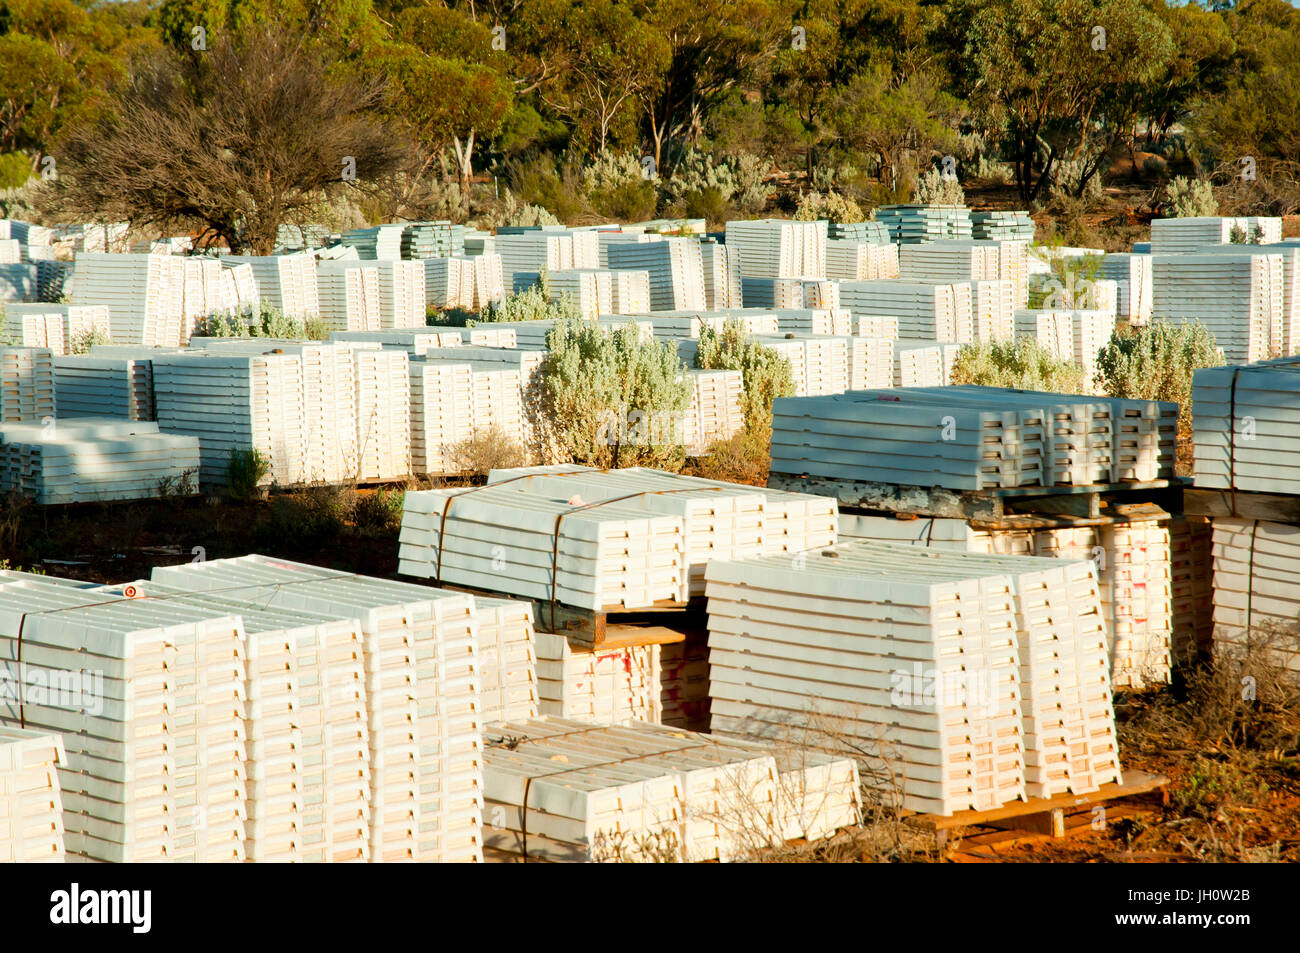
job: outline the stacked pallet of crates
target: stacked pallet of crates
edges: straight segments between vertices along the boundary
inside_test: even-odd
[[[425,266],[422,261],[399,261],[386,260],[378,262],[380,328],[425,328],[427,319]]]
[[[953,284],[921,283],[900,279],[840,283],[840,301],[855,317],[872,315],[891,316],[897,318],[900,337],[921,340],[972,343],[974,334],[969,282]]]
[[[63,812],[58,770],[67,761],[60,735],[13,727],[0,727],[0,863],[65,863]]]
[[[1156,255],[1192,253],[1205,245],[1225,245],[1234,243],[1234,232],[1239,233],[1239,241],[1251,244],[1273,244],[1282,240],[1282,219],[1275,217],[1247,217],[1193,217],[1153,219],[1151,225],[1151,252]]]
[[[43,669],[48,680],[79,687],[76,698],[10,699],[0,706],[0,722],[60,734],[68,758],[59,767],[67,853],[71,859],[112,862],[150,861],[244,861],[246,781],[245,636],[240,618],[149,600],[116,597],[64,581],[9,581],[0,586],[0,657],[8,677],[18,679],[17,666]],[[93,687],[85,680],[95,672]]]
[[[686,412],[681,438],[689,454],[702,454],[715,443],[728,440],[740,431],[744,424],[741,397],[743,386],[743,376],[741,371],[688,369],[685,374],[692,387],[691,403]]]
[[[53,362],[53,377],[59,415],[63,417],[114,416],[134,421],[146,421],[155,419],[151,361],[141,358],[102,356],[93,353],[55,358]]]
[[[222,261],[236,266],[236,281],[239,288],[238,266],[247,264],[256,285],[257,298],[278,309],[287,317],[302,320],[320,316],[316,260],[310,253],[267,256],[228,256]],[[240,304],[245,306],[246,286],[240,294]]]
[[[976,342],[1010,341],[1015,335],[1014,309],[1016,297],[1014,283],[1008,279],[976,280],[971,282],[973,333]]]
[[[479,707],[484,724],[535,717],[540,712],[541,696],[537,672],[539,635],[535,632],[532,605],[526,602],[476,596],[474,613],[479,649],[479,661],[482,674]]]
[[[640,314],[648,312],[650,307],[650,279],[649,272],[624,269],[611,271],[611,305],[613,314]],[[734,297],[739,298],[739,290]]]
[[[156,346],[176,346],[182,343],[182,312],[184,301],[184,260],[173,256],[142,254],[100,254],[82,253],[77,255],[75,263],[76,278],[70,304],[108,306],[110,318],[110,336],[118,343]]]
[[[317,267],[320,316],[332,330],[347,331],[378,330],[384,326],[381,317],[381,275],[377,265],[363,265],[357,260],[322,260]]]
[[[50,348],[56,355],[66,354],[96,332],[106,340],[109,335],[110,320],[108,307],[99,305],[21,304],[13,303],[6,308],[6,329],[10,338],[22,346]]]
[[[607,724],[630,720],[658,724],[661,717],[659,645],[631,646],[608,651],[573,649],[564,636],[539,632],[535,634],[537,650],[536,666],[540,714]]]
[[[969,210],[963,206],[941,205],[894,205],[879,207],[876,211],[876,219],[889,229],[890,240],[899,244],[911,244],[949,240],[969,240],[973,234]]]
[[[728,250],[727,246],[713,241],[705,241],[700,246],[704,279],[704,308],[711,311],[726,308],[742,306],[741,275],[738,255]]]
[[[1213,648],[1213,592],[1212,523],[1206,519],[1193,516],[1176,516],[1169,521],[1171,562],[1172,612],[1171,648],[1175,664],[1185,664],[1203,655],[1208,656]]]
[[[416,474],[449,474],[461,469],[454,449],[474,436],[474,393],[473,368],[470,364],[439,361],[414,360],[410,363],[412,472]]]
[[[649,310],[703,309],[706,303],[703,262],[700,243],[692,239],[670,238],[655,242],[610,244],[605,251],[610,269],[640,271],[648,273],[649,289]]]
[[[1153,291],[1151,265],[1151,256],[1147,254],[1124,254],[1107,254],[1101,261],[1099,268],[1100,276],[1116,282],[1117,294],[1117,315],[1133,325],[1145,324],[1151,317]]]
[[[848,791],[854,779],[851,771],[834,775],[787,763],[786,769],[802,774],[787,790],[794,799],[806,790],[807,800],[780,804],[782,775],[772,748],[646,725],[595,726],[553,718],[497,725],[486,752],[487,802],[485,840],[494,861],[622,862],[721,861],[744,859],[781,841],[792,827],[811,837],[856,819],[856,803]],[[847,798],[850,808],[827,812],[825,804]]]
[[[373,481],[405,478],[411,471],[410,409],[411,405],[409,359],[404,350],[358,348],[352,353],[356,387],[357,479]]]
[[[863,782],[910,810],[947,814],[958,810],[991,808],[1025,796],[1025,769],[1022,742],[1019,656],[1013,592],[1005,575],[967,570],[965,579],[984,577],[980,584],[910,567],[902,550],[863,550],[861,545],[806,555],[798,564],[783,556],[738,562],[712,561],[707,568],[713,732],[759,740],[778,740],[835,750],[837,738],[856,751]],[[977,674],[952,661],[962,653],[981,659]],[[890,578],[864,587],[862,575]],[[985,676],[983,684],[967,684],[979,673]]]
[[[893,386],[895,373],[894,352],[895,340],[887,337],[873,337],[851,336],[845,339],[848,364],[847,373],[847,389],[854,390],[873,388],[887,388]]]
[[[832,238],[827,240],[826,251],[827,278],[838,280],[869,280],[899,278],[899,246],[891,244],[875,244],[850,240]]]
[[[219,591],[224,597],[252,601],[269,608],[293,609],[359,620],[364,638],[365,692],[370,748],[370,861],[468,862],[482,860],[481,830],[483,801],[482,722],[477,708],[480,688],[474,600],[470,596],[411,584],[357,576],[259,555],[154,569],[153,581],[195,592]]]
[[[159,433],[156,424],[90,417],[53,424],[0,424],[0,458],[5,463],[0,472],[0,491],[18,493],[40,504],[55,504],[153,498],[163,486],[178,492],[184,487],[193,487],[199,471],[199,447],[196,437]]]
[[[52,353],[49,349],[2,347],[0,354],[0,422],[10,423],[29,422],[39,423],[55,415],[56,407]]]
[[[1300,637],[1296,632],[1295,621],[1300,614],[1300,526],[1281,522],[1214,517],[1213,524],[1213,652],[1216,659],[1238,664],[1258,660],[1285,670],[1294,678],[1300,677]]]
[[[404,235],[407,226],[399,224],[390,224],[366,228],[353,229],[342,232],[343,243],[355,248],[360,258],[369,260],[382,259],[392,260],[401,258]]]
[[[1205,324],[1228,361],[1238,363],[1262,360],[1282,353],[1285,305],[1283,256],[1259,248],[1258,253],[1239,257],[1210,254],[1154,255],[1152,259],[1153,287],[1152,319],[1179,322],[1196,320]]]
[[[1036,226],[1030,214],[1024,211],[972,211],[970,215],[972,231],[972,237],[977,240],[1033,242]]]
[[[270,467],[262,482],[293,485],[306,479],[306,440],[301,357],[289,354],[196,354],[160,355],[152,359],[154,394],[160,431],[198,436],[201,459],[200,484],[224,487],[234,451],[256,451],[265,457]]]
[[[423,259],[444,258],[463,254],[463,231],[454,231],[450,221],[427,221],[407,224],[403,227],[400,243],[400,251],[402,259]]]
[[[758,220],[730,221],[726,223],[726,247],[738,256],[742,276],[756,278],[823,278],[827,275],[826,262],[827,223],[765,219]]]
[[[550,300],[557,302],[567,299],[582,318],[591,318],[612,312],[612,305],[609,272],[604,272],[572,269],[556,271],[548,274]]]
[[[1251,245],[1228,244],[1207,246],[1198,250],[1198,254],[1237,258],[1248,257],[1265,253],[1271,256],[1280,254],[1282,262],[1282,325],[1280,346],[1273,349],[1278,355],[1286,356],[1300,353],[1300,246],[1289,244],[1263,247]]]
[[[149,580],[96,590],[125,598],[128,589],[139,597],[243,620],[246,639],[246,756],[244,771],[247,782],[244,859],[254,862],[362,862],[369,859],[370,752],[362,633],[360,621],[298,610],[262,606],[216,593],[194,593]]]

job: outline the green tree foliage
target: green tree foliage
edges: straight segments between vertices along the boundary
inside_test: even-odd
[[[576,463],[608,467],[643,465],[677,470],[685,458],[680,421],[690,404],[691,390],[672,342],[643,341],[635,324],[610,329],[590,322],[563,321],[548,334],[548,355],[540,371],[545,419],[554,432],[554,442],[565,459]]]
[[[955,385],[977,385],[1065,393],[1085,393],[1084,371],[1079,365],[1058,359],[1032,337],[1020,336],[1008,341],[990,341],[963,347],[954,364],[951,383]]]
[[[1134,89],[1151,83],[1164,72],[1174,50],[1168,27],[1139,0],[959,0],[957,6],[966,39],[966,85],[972,102],[987,122],[1008,129],[1021,198],[1028,201],[1041,196],[1054,179],[1056,161],[1067,158],[1084,159],[1090,167],[1080,178],[1080,190],[1094,174],[1133,116]]]
[[[772,422],[772,405],[775,398],[794,395],[792,370],[789,361],[772,348],[764,346],[745,330],[742,322],[733,319],[725,322],[720,332],[708,327],[702,327],[694,364],[701,369],[741,370],[743,383],[742,404],[746,428],[769,439]]]

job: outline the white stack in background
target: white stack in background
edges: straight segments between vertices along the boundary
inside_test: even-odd
[[[474,598],[418,585],[353,575],[257,555],[154,569],[153,581],[195,592],[219,591],[225,597],[251,601],[269,608],[287,608],[359,620],[364,637],[365,694],[370,746],[370,861],[468,862],[482,860],[482,724],[477,707],[480,689]]]
[[[878,315],[852,315],[852,333],[860,336],[889,338],[895,340],[899,339],[899,322],[897,317]]]
[[[1224,245],[1232,243],[1234,229],[1239,231],[1241,240],[1254,244],[1271,244],[1282,240],[1282,223],[1279,217],[1186,217],[1182,218],[1154,218],[1151,223],[1151,254],[1158,255],[1190,254],[1207,245]]]
[[[1230,662],[1251,656],[1300,674],[1300,642],[1295,633],[1295,621],[1300,611],[1300,526],[1260,520],[1241,520],[1215,517],[1213,521],[1213,648],[1215,656]]]
[[[474,374],[471,364],[436,361],[415,360],[410,362],[412,472],[416,474],[450,474],[460,469],[460,461],[455,459],[455,447],[474,436]]]
[[[431,308],[463,308],[469,311],[478,311],[507,294],[499,255],[478,255],[467,259],[424,259],[425,305]]]
[[[404,350],[358,348],[353,353],[356,405],[357,479],[365,481],[400,479],[411,474],[410,410],[411,406],[409,358]]]
[[[886,337],[874,337],[853,336],[846,338],[847,372],[847,390],[893,387],[895,378],[894,339]]]
[[[495,725],[485,752],[485,844],[494,859],[507,862],[525,859],[576,862],[648,862],[740,860],[781,841],[790,818],[816,817],[816,807],[777,804],[781,776],[771,750],[652,725],[598,726],[555,718]],[[808,800],[826,799],[827,792],[813,788]],[[806,778],[815,784],[820,776],[810,772]],[[843,793],[845,774],[837,775]]]
[[[803,288],[802,295],[806,307],[816,308],[839,309],[838,282],[833,280],[815,279],[803,279]]]
[[[50,424],[0,424],[0,492],[20,494],[40,504],[56,504],[154,498],[168,488],[175,492],[182,486],[197,487],[200,459],[197,437],[160,433],[156,424],[91,417],[59,420]]]
[[[1300,361],[1293,359],[1251,365],[1199,369],[1194,372],[1192,410],[1194,446],[1194,480],[1196,487],[1264,492],[1295,493],[1295,472],[1300,463],[1300,440],[1296,439],[1300,413]]]
[[[160,431],[187,434],[200,438],[201,485],[226,486],[232,451],[255,450],[265,456],[271,467],[263,482],[290,485],[302,482],[307,477],[301,357],[289,354],[227,355],[197,353],[190,355],[160,355],[152,360],[155,404]]]
[[[1172,473],[1174,449],[1170,421],[1176,421],[1176,406],[1155,402],[1081,397],[963,386],[950,388],[861,391],[819,398],[778,398],[773,407],[772,472],[969,490],[998,486],[1084,484],[1157,479]]]
[[[109,308],[111,338],[118,343],[157,346],[177,346],[189,337],[183,332],[184,282],[184,259],[168,255],[79,253],[75,261],[75,280],[71,303],[75,305],[101,305]]]
[[[633,721],[659,724],[662,715],[658,645],[635,646],[603,651],[578,650],[571,647],[564,636],[538,632],[536,636],[536,667],[540,714],[605,724]]]
[[[835,308],[774,308],[773,312],[777,319],[777,333],[783,334],[792,333],[804,335],[850,335],[853,329],[853,318],[847,309]]]
[[[949,380],[945,367],[943,345],[929,342],[901,339],[894,341],[895,364],[893,376],[893,386],[902,388],[939,387],[946,385]]]
[[[648,271],[622,270],[610,271],[611,281],[611,306],[614,314],[640,314],[648,312],[650,308],[650,276]],[[735,298],[739,299],[738,277]]]
[[[937,241],[923,244],[906,244],[899,246],[899,277],[905,279],[942,282],[981,280],[997,280],[1000,276],[1000,249],[993,244],[959,241]]]
[[[358,331],[377,330],[384,326],[381,317],[381,278],[379,266],[372,264],[363,265],[357,260],[322,260],[317,265],[317,276],[320,316],[332,331]]]
[[[317,287],[317,261],[314,255],[307,253],[266,256],[228,256],[221,260],[226,263],[249,266],[256,284],[259,299],[278,309],[288,317],[303,320],[319,316],[319,295]]]
[[[582,318],[591,318],[612,312],[612,280],[608,271],[574,269],[551,272],[547,275],[551,301],[569,300]]]
[[[743,299],[752,307],[791,309],[801,309],[805,308],[804,291],[804,280],[799,278],[745,277],[741,278]]]
[[[534,630],[532,604],[525,602],[476,596],[474,614],[479,647],[479,661],[481,672],[479,708],[484,723],[533,718],[539,714],[541,699],[537,670],[539,633]]]
[[[1099,311],[1118,316],[1118,282],[1110,279],[1098,278],[1086,283],[1076,300],[1076,305],[1082,309]]]
[[[877,207],[876,219],[888,228],[891,241],[901,244],[910,244],[948,240],[969,240],[972,235],[972,224],[969,209],[958,205],[895,205]]]
[[[974,334],[969,283],[945,284],[920,283],[903,280],[884,280],[880,281],[840,282],[840,302],[856,317],[867,315],[884,315],[897,317],[900,337],[967,343],[973,343]]]
[[[826,278],[838,280],[869,280],[900,278],[899,255],[899,246],[892,244],[872,244],[852,240],[831,238],[826,242]]]
[[[806,222],[766,219],[756,220],[730,221],[726,223],[726,247],[738,255],[742,275],[749,277],[780,278],[827,278],[826,261],[827,224],[823,221]]]
[[[6,334],[21,346],[49,348],[56,355],[71,353],[71,349],[97,330],[108,339],[110,328],[109,308],[103,305],[30,304],[13,303],[6,307]]]
[[[1117,288],[1117,314],[1132,324],[1145,324],[1151,317],[1153,286],[1152,282],[1151,259],[1150,254],[1108,254],[1100,261],[1099,274],[1103,277],[1115,281]]]
[[[694,239],[669,238],[656,242],[610,244],[606,251],[609,267],[618,270],[645,271],[649,277],[649,310],[703,309],[706,305],[704,274],[700,243]]]
[[[609,263],[608,250],[612,245],[627,243],[645,243],[662,241],[664,236],[638,231],[627,231],[599,230],[595,232],[598,244],[598,268],[609,268],[614,267]]]
[[[1013,281],[1002,279],[989,280],[976,280],[971,282],[973,337],[976,342],[1007,341],[1015,336],[1014,322],[1015,290]]]
[[[423,260],[383,260],[378,262],[380,327],[385,328],[425,328],[427,319],[425,265]]]
[[[1284,272],[1282,254],[1267,254],[1262,248],[1258,254],[1246,256],[1204,255],[1156,255],[1152,257],[1153,291],[1152,318],[1178,322],[1198,320],[1206,326],[1229,362],[1257,361],[1281,354],[1284,328]]]
[[[743,385],[742,371],[688,369],[685,374],[692,386],[691,403],[686,413],[682,436],[688,454],[698,455],[704,453],[712,444],[729,440],[744,428],[744,418],[741,400]]]
[[[1300,353],[1300,247],[1292,245],[1267,246],[1227,244],[1207,246],[1197,250],[1197,254],[1213,255],[1238,258],[1266,254],[1270,256],[1280,255],[1282,259],[1283,304],[1281,340],[1279,355],[1286,356]]]
[[[0,423],[40,423],[55,416],[56,402],[52,353],[49,349],[9,347],[0,347]]]
[[[0,726],[0,863],[64,863],[65,857],[63,810],[58,774],[58,768],[67,762],[60,734]]]
[[[738,255],[729,251],[727,245],[707,240],[700,245],[704,283],[704,308],[711,311],[727,308],[743,307],[740,263]],[[637,313],[632,311],[624,312],[619,313]]]
[[[59,768],[66,852],[73,859],[113,862],[152,861],[244,861],[246,778],[245,636],[240,618],[151,600],[123,599],[63,581],[25,580],[0,584],[0,663],[7,678],[17,685],[19,659],[29,679],[34,668],[64,687],[46,699],[0,698],[0,723],[60,734],[67,758]]]
[[[1084,370],[1085,386],[1091,386],[1097,370],[1097,355],[1110,340],[1115,330],[1116,320],[1114,311],[1082,310],[1027,310],[1015,312],[1016,334],[1032,337],[1058,359],[1079,364]]]
[[[498,234],[495,240],[495,251],[501,257],[505,287],[513,288],[515,274],[549,272],[575,267],[572,237],[568,234],[542,230],[525,232],[517,234]]]

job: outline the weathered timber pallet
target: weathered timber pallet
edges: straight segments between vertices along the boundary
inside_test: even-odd
[[[1187,487],[1184,491],[1184,506],[1186,514],[1210,517],[1244,519],[1296,524],[1300,522],[1300,495]]]
[[[982,531],[1035,530],[1060,529],[1163,521],[1172,518],[1172,514],[1153,503],[1134,503],[1130,504],[1116,504],[1105,507],[1102,515],[1094,517],[1042,514],[1011,514],[995,520],[972,518],[966,520],[972,529]],[[925,520],[933,518],[910,513],[889,514],[899,521]],[[867,512],[855,507],[841,505],[841,512],[848,514]]]
[[[1151,502],[1170,512],[1182,512],[1183,481],[1179,479],[1072,486],[993,488],[959,491],[936,487],[845,480],[774,472],[769,474],[768,488],[833,497],[843,506],[884,513],[896,513],[995,522],[1012,515],[1060,515],[1095,519],[1100,517],[1104,508],[1122,503]]]
[[[565,636],[573,648],[580,649],[616,649],[642,645],[665,644],[685,641],[687,632],[706,628],[705,600],[701,598],[685,603],[662,600],[651,606],[632,609],[613,607],[598,611],[575,607],[542,599],[528,599],[512,594],[456,585],[443,585],[444,588],[479,596],[532,603],[535,628],[539,631]]]
[[[1125,782],[1106,784],[1096,791],[1084,794],[1064,794],[1009,803],[990,810],[957,812],[949,816],[933,814],[909,814],[902,817],[905,823],[934,833],[940,847],[945,845],[950,835],[961,830],[962,845],[1008,846],[1029,841],[1061,838],[1092,829],[1096,818],[1106,820],[1114,809],[1127,809],[1139,798],[1167,805],[1169,779],[1163,776],[1131,770],[1124,772]],[[1099,804],[1107,813],[1099,815],[1093,811]]]

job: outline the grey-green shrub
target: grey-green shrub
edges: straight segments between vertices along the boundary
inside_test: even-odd
[[[1162,192],[1160,206],[1163,217],[1210,217],[1218,214],[1218,204],[1209,181],[1178,176],[1166,184]]]
[[[778,397],[792,396],[795,390],[790,362],[774,349],[763,345],[747,332],[739,319],[729,319],[719,332],[710,327],[702,327],[694,365],[703,369],[741,370],[743,383],[742,404],[746,428],[756,434],[770,433],[773,400]]]
[[[680,422],[691,401],[691,387],[682,374],[682,366],[672,342],[643,341],[635,323],[611,329],[594,323],[565,320],[556,325],[547,335],[548,355],[539,372],[545,425],[552,430],[553,443],[564,457],[577,463],[607,467],[638,465],[677,469],[684,459]]]
[[[1085,385],[1083,368],[1076,364],[1059,359],[1032,337],[1020,336],[1008,341],[992,341],[968,345],[962,348],[954,364],[950,382],[955,385],[975,385],[1066,393],[1083,393]]]

